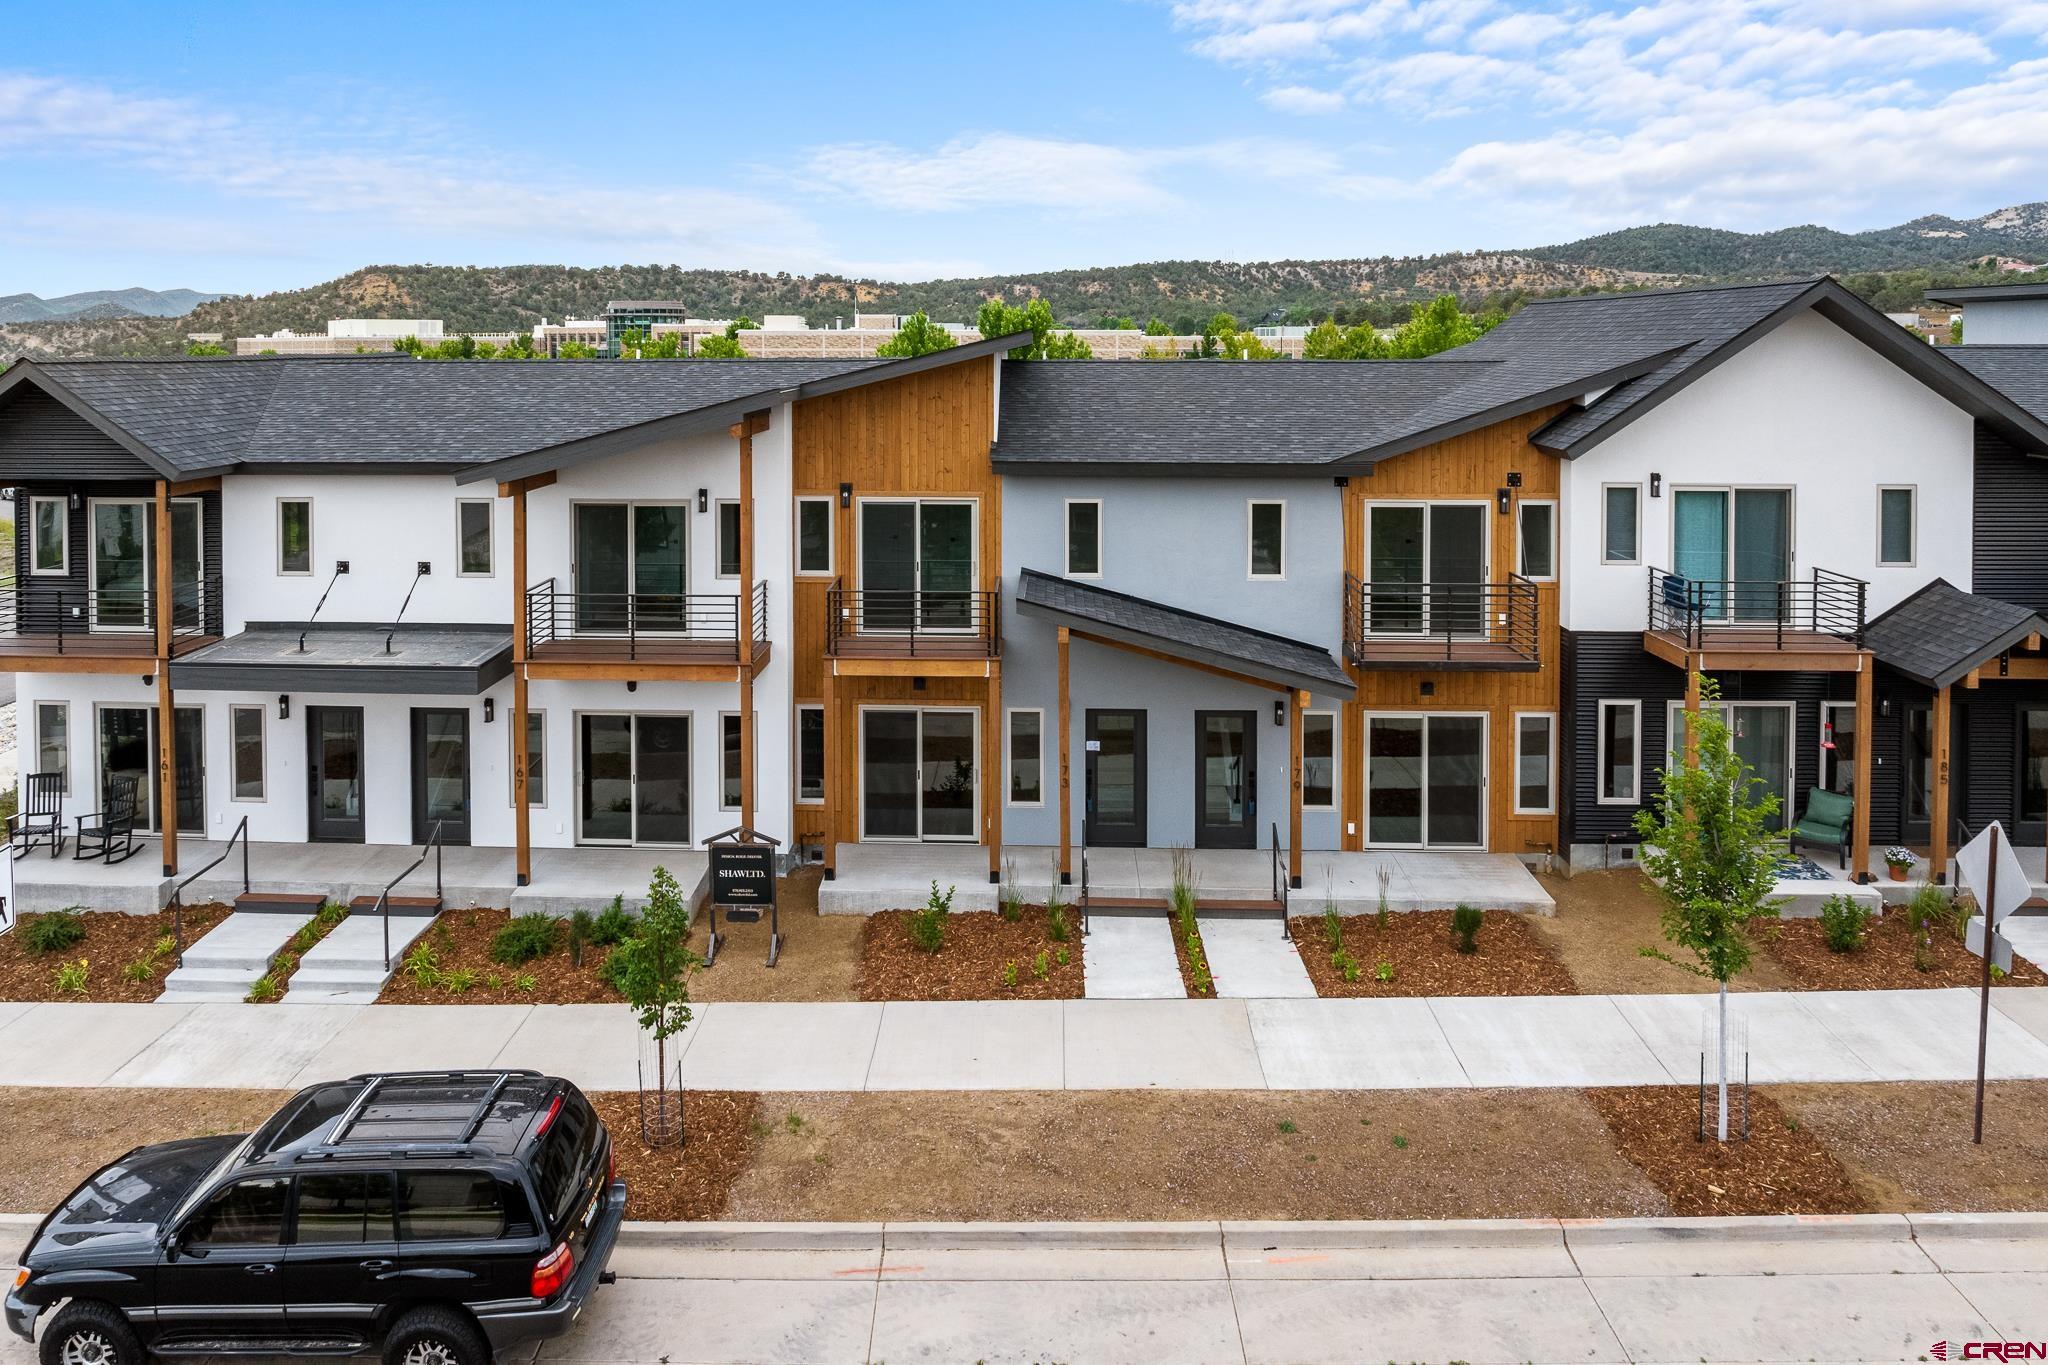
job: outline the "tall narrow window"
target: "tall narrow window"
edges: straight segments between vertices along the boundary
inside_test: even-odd
[[[1255,501],[1249,504],[1249,572],[1252,577],[1284,577],[1284,563],[1285,504],[1281,502]]]
[[[1519,574],[1529,579],[1547,581],[1556,577],[1556,503],[1544,501],[1521,502],[1517,508],[1519,548]]]
[[[30,501],[31,571],[33,575],[64,575],[69,572],[68,551],[68,503],[64,497],[32,497]]]
[[[1514,814],[1548,815],[1554,812],[1553,780],[1555,719],[1550,713],[1521,713],[1516,715],[1516,781]]]
[[[35,714],[36,773],[58,775],[60,790],[69,791],[68,766],[69,745],[68,704],[45,701],[36,703]]]
[[[528,804],[530,808],[546,807],[545,736],[545,710],[528,710],[525,730]],[[517,745],[520,737],[516,727],[508,727],[508,744]],[[508,769],[508,782],[513,775]]]
[[[278,504],[278,572],[282,575],[311,575],[313,562],[313,515],[311,499],[279,499]]]
[[[797,801],[801,803],[822,803],[824,798],[825,732],[823,707],[815,705],[801,705],[796,708],[797,732],[796,756],[797,762]]]
[[[466,577],[490,577],[494,570],[492,532],[493,503],[489,500],[476,499],[458,501],[458,575]]]
[[[1603,700],[1598,703],[1597,746],[1598,801],[1607,804],[1634,804],[1639,800],[1640,702],[1633,700]]]
[[[263,801],[266,795],[264,741],[265,707],[258,705],[236,705],[231,707],[232,799],[239,801]]]
[[[1318,711],[1303,713],[1303,784],[1302,805],[1305,810],[1334,810],[1336,803],[1336,717],[1333,712]]]
[[[717,576],[737,578],[741,571],[741,549],[740,504],[736,501],[721,500],[717,505]]]
[[[1092,578],[1101,576],[1101,503],[1097,500],[1067,500],[1066,505],[1066,575],[1072,577]]]
[[[742,803],[743,789],[743,739],[741,717],[733,712],[720,715],[721,739],[721,809],[739,809]]]
[[[1911,566],[1916,560],[1916,491],[1911,486],[1878,488],[1879,509],[1878,564],[1888,566]]]
[[[1010,710],[1008,724],[1009,754],[1008,764],[1009,804],[1015,806],[1037,806],[1043,804],[1043,712],[1036,709]]]
[[[805,497],[797,500],[797,571],[801,574],[829,575],[833,568],[832,538],[833,522],[833,500],[823,497]]]
[[[1641,491],[1639,484],[1607,485],[1603,490],[1603,562],[1607,564],[1632,564],[1640,562],[1639,521]]]
[[[2048,711],[2023,707],[2018,714],[2020,786],[2018,820],[2021,824],[2037,826],[2048,821]]]

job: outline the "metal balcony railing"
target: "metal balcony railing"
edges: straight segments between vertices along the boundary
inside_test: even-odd
[[[0,577],[0,652],[96,655],[154,655],[157,624],[157,596],[146,584],[84,589],[66,580]],[[173,655],[219,636],[221,612],[221,577],[216,573],[180,584],[171,593]]]
[[[1000,594],[998,590],[851,590],[836,580],[827,593],[826,654],[837,657],[908,657],[995,658],[1001,654]]]
[[[1540,663],[1540,599],[1536,583],[1517,574],[1498,582],[1368,582],[1347,574],[1344,632],[1353,660],[1360,663],[1442,663],[1525,667]]]
[[[1867,581],[1818,568],[1805,580],[1715,580],[1690,578],[1654,567],[1648,570],[1647,628],[1695,650],[1715,643],[1777,649],[1810,647],[1820,636],[1845,641],[1860,649],[1867,620]]]
[[[741,597],[737,594],[583,593],[561,592],[552,577],[530,587],[526,597],[526,631],[529,656],[540,657],[556,652],[609,657],[631,660],[664,661],[683,659],[711,662],[738,662],[741,656]],[[757,653],[768,644],[768,586],[765,580],[754,584],[749,625]]]

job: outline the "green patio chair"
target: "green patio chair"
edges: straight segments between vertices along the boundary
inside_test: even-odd
[[[1801,843],[1836,850],[1841,868],[1846,869],[1854,812],[1854,801],[1850,796],[1818,787],[1809,789],[1805,808],[1789,835],[1789,851],[1797,856]]]

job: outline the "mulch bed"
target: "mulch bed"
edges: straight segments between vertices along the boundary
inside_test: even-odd
[[[1451,911],[1390,912],[1382,929],[1374,915],[1340,917],[1343,948],[1359,963],[1358,980],[1347,982],[1332,961],[1334,947],[1323,917],[1298,918],[1291,922],[1296,945],[1319,997],[1363,997],[1566,995],[1578,993],[1572,975],[1521,917],[1510,911],[1485,911],[1475,954],[1459,954],[1451,929]],[[1392,964],[1392,980],[1381,981],[1375,973],[1380,962]]]
[[[163,992],[163,978],[176,966],[174,954],[155,954],[159,941],[173,933],[173,917],[168,910],[149,915],[132,915],[116,912],[82,911],[86,937],[70,947],[53,953],[38,953],[28,946],[29,927],[44,916],[24,913],[16,927],[0,939],[0,1001],[149,1002]],[[184,942],[188,946],[229,912],[228,906],[216,903],[183,907]],[[85,990],[81,993],[57,988],[57,968],[82,959],[88,963]],[[138,980],[127,979],[122,968],[148,959],[150,971]]]
[[[1739,1092],[1731,1088],[1731,1140],[1723,1144],[1712,1137],[1716,1121],[1714,1093],[1707,1094],[1708,1141],[1699,1141],[1699,1094],[1693,1087],[1595,1088],[1585,1092],[1622,1154],[1646,1175],[1678,1216],[1858,1213],[1871,1209],[1830,1151],[1813,1132],[1791,1120],[1771,1097],[1758,1089],[1750,1093],[1750,1137],[1736,1140],[1740,1125]]]
[[[1053,939],[1045,906],[1024,906],[1017,921],[1006,920],[994,912],[960,912],[947,916],[942,947],[935,953],[924,952],[909,937],[910,911],[885,911],[868,916],[862,930],[858,998],[867,1001],[1026,999],[1074,999],[1083,997],[1083,946],[1078,917],[1071,908],[1062,911],[1067,926],[1065,942]],[[1041,953],[1046,957],[1046,975],[1039,978],[1034,967]],[[1015,986],[1005,983],[1005,968],[1015,965]],[[1062,947],[1067,951],[1067,963],[1057,961]]]
[[[639,1220],[669,1221],[718,1219],[725,1213],[729,1190],[751,1162],[754,1145],[763,1128],[757,1120],[758,1098],[753,1092],[691,1091],[684,1095],[684,1146],[677,1148],[650,1149],[640,1138],[637,1095],[632,1092],[598,1092],[587,1095],[612,1135],[619,1176],[628,1183],[627,1217]]]
[[[1199,924],[1192,926],[1185,935],[1180,920],[1170,913],[1167,922],[1173,943],[1184,992],[1190,998],[1213,998],[1215,994],[1212,963],[1206,958],[1206,946],[1202,944]],[[1201,948],[1204,961],[1209,968],[1210,978],[1206,989],[1198,985],[1188,938],[1191,934],[1194,945]]]
[[[494,962],[489,954],[493,937],[510,922],[509,910],[474,909],[445,911],[407,953],[425,945],[431,950],[438,979],[423,977],[402,964],[378,997],[378,1003],[431,1004],[555,1004],[618,1003],[622,997],[602,978],[601,969],[610,948],[585,945],[580,966],[572,962],[568,949],[568,924],[564,920],[558,948],[547,956],[514,966]],[[521,978],[531,978],[532,989],[521,988]]]
[[[1880,918],[1871,919],[1863,948],[1846,954],[1829,951],[1818,919],[1788,919],[1763,923],[1757,931],[1768,954],[1784,968],[1795,989],[1837,990],[1925,988],[1980,985],[1982,977],[1982,959],[1970,953],[1955,931],[1936,928],[1927,952],[1932,965],[1926,972],[1915,968],[1914,938],[1905,906],[1890,906]],[[2039,967],[2016,955],[2006,984],[2032,986],[2048,985],[2048,978]]]

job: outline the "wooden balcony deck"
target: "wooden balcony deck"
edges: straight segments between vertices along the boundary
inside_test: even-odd
[[[1823,632],[1780,630],[1773,624],[1733,624],[1695,630],[1690,646],[1683,630],[1646,630],[1642,638],[1646,651],[1679,668],[1697,666],[1707,672],[1731,671],[1856,672],[1863,650],[1854,640]]]
[[[1353,660],[1362,666],[1390,670],[1447,670],[1531,672],[1540,670],[1540,661],[1524,648],[1504,640],[1472,639],[1404,639],[1396,637],[1368,637],[1353,641],[1350,648]]]

